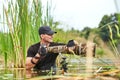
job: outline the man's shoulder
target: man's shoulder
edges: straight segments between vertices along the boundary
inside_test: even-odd
[[[36,48],[37,46],[37,49],[40,45],[39,41],[38,43],[33,44],[29,47],[32,48]]]
[[[40,43],[36,43],[34,44],[33,44],[28,48],[27,53],[27,57],[34,57],[37,52],[40,45]]]
[[[52,43],[51,41],[50,46],[56,46],[61,45],[65,45],[65,43],[53,42]]]

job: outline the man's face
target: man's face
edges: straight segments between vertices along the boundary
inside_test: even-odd
[[[53,42],[53,35],[43,34],[42,33],[41,38],[44,42],[49,42],[47,43]]]

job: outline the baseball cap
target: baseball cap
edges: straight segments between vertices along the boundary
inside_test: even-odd
[[[44,34],[53,35],[54,33],[58,33],[52,30],[51,29],[49,26],[42,26],[40,27],[38,33],[39,31],[39,35]]]

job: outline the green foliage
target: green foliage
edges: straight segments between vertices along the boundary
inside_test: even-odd
[[[69,31],[65,32],[64,31],[60,29],[56,29],[57,33],[57,34],[54,35],[54,41],[57,42],[67,43],[69,40],[74,39],[77,37],[79,37],[79,34],[77,32],[73,32]]]
[[[91,31],[91,28],[87,27],[86,27],[81,31],[85,34],[82,35],[86,38],[84,39],[88,39],[89,36]]]
[[[119,19],[120,21],[120,16],[119,18],[120,14],[117,14],[116,12],[116,14],[108,16],[104,16],[102,20],[99,25],[100,33],[99,34],[101,37],[105,42],[109,42],[109,43],[112,48],[114,52],[114,56],[118,58],[120,57],[120,55],[117,49],[117,46],[120,40],[119,41],[120,37],[120,27],[119,23],[120,25]]]
[[[4,14],[6,14],[2,17],[5,17],[4,21],[7,22],[8,29],[9,29],[8,33],[2,33],[1,37],[4,37],[0,40],[3,41],[0,47],[1,52],[5,54],[4,57],[5,55],[5,61],[7,61],[6,59],[9,59],[10,56],[11,58],[12,59],[8,60],[14,63],[14,67],[25,67],[25,60],[28,47],[33,43],[34,43],[39,41],[38,28],[42,25],[49,25],[53,28],[54,26],[54,28],[58,25],[57,21],[54,25],[53,18],[52,16],[51,18],[51,14],[50,10],[51,6],[47,3],[47,6],[45,10],[42,8],[42,5],[41,0],[34,0],[30,2],[30,0],[16,0],[15,2],[11,0],[9,1],[8,2],[8,8],[7,10],[4,6]],[[7,64],[7,63],[8,62],[4,63]],[[44,12],[45,11],[45,14]]]
[[[116,14],[108,16],[109,15],[104,15],[100,23],[99,22],[99,27],[98,27],[100,31],[99,32],[100,37],[105,41],[109,41],[110,37],[110,34],[108,26],[109,24],[112,30],[113,38],[114,39],[118,39],[120,38],[116,35],[117,33],[115,26],[116,25],[118,25],[119,29],[120,27],[118,24],[118,17],[120,14],[117,14],[116,12]]]
[[[102,56],[104,55],[104,50],[101,48],[97,48],[96,53],[97,55],[101,57]]]

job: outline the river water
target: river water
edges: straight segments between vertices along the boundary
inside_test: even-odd
[[[86,61],[85,58],[80,58],[82,59],[77,60],[79,59],[73,59],[69,60],[68,64],[67,65],[67,72],[63,72],[63,70],[61,70],[61,66],[60,65],[57,69],[56,67],[57,70],[56,75],[58,76],[56,80],[62,77],[63,78],[62,80],[67,77],[67,80],[83,80],[83,78],[86,79],[84,78],[90,76],[88,77],[92,80],[119,80],[120,78],[120,76],[117,75],[120,75],[120,72],[118,71],[118,72],[116,71],[115,73],[115,69],[116,70],[120,70],[118,69],[120,68],[116,67],[116,63],[118,67],[119,63],[120,64],[118,61],[117,63],[118,60],[102,59],[94,59],[92,65],[92,69],[88,71],[90,72],[86,73],[86,63],[85,65]],[[7,68],[9,69],[0,68],[0,80],[21,80],[30,79],[37,80],[47,77],[45,78],[49,78],[47,79],[50,80],[55,77],[52,76],[56,76],[51,74],[53,73],[49,73],[53,71],[50,71],[46,74],[45,75],[41,75],[40,71],[29,71],[24,68]],[[109,72],[104,75],[99,75],[97,74],[101,73],[104,72]],[[81,78],[79,79],[71,79],[74,77]],[[112,69],[114,71],[110,73],[109,73]],[[68,78],[68,77],[73,77],[69,79]],[[114,62],[115,61],[117,62]]]

